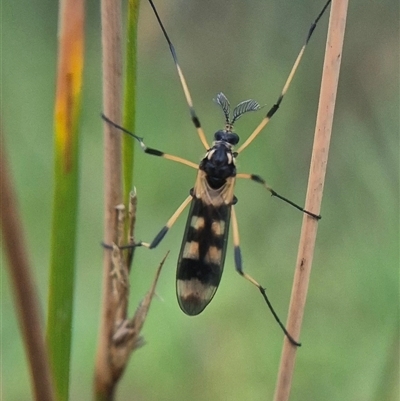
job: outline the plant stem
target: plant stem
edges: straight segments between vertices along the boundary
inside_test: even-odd
[[[51,253],[46,337],[57,400],[62,401],[67,401],[69,393],[70,361],[72,334],[74,282],[75,274],[75,257],[77,230],[79,186],[79,123],[84,55],[84,0],[59,0],[58,62],[54,118],[54,185],[51,242]]]
[[[4,146],[4,139],[1,134],[0,140],[2,148],[0,154],[0,185],[1,225],[4,248],[9,262],[5,264],[8,268],[11,281],[23,339],[29,363],[32,381],[34,397],[36,401],[54,401],[54,396],[47,352],[45,345],[43,327],[41,320],[40,304],[27,254],[24,236],[19,214],[17,208],[17,201],[9,173]]]
[[[121,38],[121,0],[102,0],[101,5],[103,64],[103,113],[113,121],[120,122],[121,116],[121,93],[122,61]],[[97,400],[112,400],[115,388],[113,374],[109,361],[110,343],[114,328],[114,317],[117,306],[112,293],[111,271],[112,267],[111,252],[105,248],[103,263],[103,294],[101,323],[97,353],[95,379],[95,395]],[[121,156],[121,133],[109,124],[104,123],[104,181],[105,189],[104,242],[108,244],[117,243],[117,224],[115,207],[122,203]]]
[[[320,95],[309,179],[305,205],[305,209],[318,214],[321,206],[328,155],[335,104],[342,52],[346,20],[348,0],[333,0],[331,8]],[[299,339],[310,275],[318,223],[310,216],[304,215],[300,240],[288,317],[287,328],[294,338]],[[289,398],[297,348],[285,338],[282,353],[274,401],[287,401]]]

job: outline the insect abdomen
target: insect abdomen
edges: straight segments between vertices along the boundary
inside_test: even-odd
[[[177,296],[180,307],[187,315],[196,315],[202,312],[214,296],[221,279],[225,259],[231,209],[230,205],[222,204],[218,206],[206,204],[199,198],[193,198],[187,221],[183,240],[178,261],[177,276]]]

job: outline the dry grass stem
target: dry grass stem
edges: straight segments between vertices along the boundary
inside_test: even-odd
[[[122,64],[121,33],[121,0],[101,0],[101,7],[103,64],[103,112],[112,120],[119,123],[121,118]],[[112,273],[115,267],[112,258],[113,253],[105,248],[104,253],[103,278],[103,294],[101,323],[95,370],[95,394],[97,400],[112,400],[114,396],[115,386],[117,379],[110,363],[110,356],[111,340],[114,333],[115,321],[120,302],[115,298],[115,283]],[[109,124],[104,123],[104,166],[105,200],[104,243],[109,244],[117,243],[118,233],[115,206],[121,204],[122,200],[121,157],[121,134]]]
[[[47,350],[45,346],[44,333],[41,318],[39,298],[37,294],[31,269],[28,259],[22,227],[17,207],[17,201],[9,173],[4,146],[4,140],[1,135],[0,170],[0,186],[1,224],[4,249],[8,260],[6,267],[8,267],[10,277],[23,339],[29,363],[33,388],[34,399],[38,401],[49,401],[54,400],[54,396],[49,366]]]
[[[134,250],[123,250],[119,247],[128,243],[133,243],[136,214],[136,193],[131,193],[128,215],[128,223],[126,223],[126,213],[125,208],[122,204],[122,169],[121,132],[115,129],[112,125],[104,123],[105,153],[105,224],[104,243],[112,244],[112,250],[105,248],[104,255],[103,278],[103,294],[102,317],[97,354],[95,380],[95,395],[97,400],[113,400],[117,384],[124,370],[132,352],[141,343],[140,332],[147,314],[162,264],[160,265],[157,275],[147,296],[132,319],[127,318],[129,294],[129,272]],[[121,6],[120,1],[102,0],[103,84],[103,92],[104,114],[113,121],[120,123],[121,113],[121,77],[122,73],[121,32]]]
[[[100,386],[102,383],[97,375],[96,380],[97,399],[113,399],[116,387],[126,367],[132,352],[143,344],[144,342],[140,334],[149,310],[161,269],[167,256],[164,257],[158,268],[151,287],[132,318],[128,318],[129,284],[129,272],[128,263],[130,259],[130,255],[127,250],[121,249],[122,245],[127,244],[124,240],[124,231],[126,214],[124,205],[118,205],[115,209],[115,217],[117,234],[117,244],[113,244],[111,252],[111,261],[112,267],[108,277],[111,284],[111,289],[108,298],[111,305],[110,309],[113,314],[112,318],[113,324],[111,328],[107,351],[107,369],[109,370],[111,379],[110,382],[106,383],[107,387]],[[107,389],[107,393],[102,393],[103,389]]]
[[[105,222],[104,243],[112,245],[111,250],[107,245],[104,252],[102,317],[96,363],[95,384],[95,400],[113,400],[117,384],[127,364],[132,351],[142,343],[140,332],[142,328],[153,297],[156,284],[164,259],[159,268],[150,290],[133,318],[128,319],[129,283],[129,272],[134,252],[133,248],[127,249],[121,246],[134,243],[134,229],[136,217],[136,206],[137,200],[135,191],[130,194],[128,216],[122,201],[122,133],[111,124],[104,122],[105,159]],[[121,14],[121,0],[102,0],[101,5],[103,60],[103,113],[112,121],[120,125],[121,118],[122,60],[121,37]]]
[[[150,307],[155,291],[162,267],[168,255],[169,251],[162,260],[157,270],[151,286],[145,297],[138,307],[132,319],[125,319],[121,321],[113,336],[112,343],[113,349],[111,353],[113,359],[113,363],[116,369],[120,369],[122,374],[132,352],[144,344],[144,341],[140,333],[142,329]]]
[[[330,140],[340,67],[346,20],[348,0],[333,0],[330,16],[322,80],[312,156],[305,208],[319,214],[321,204],[327,163]],[[296,338],[300,338],[300,333],[306,298],[318,225],[317,221],[309,216],[304,215],[291,298],[287,326],[288,331]],[[287,401],[289,398],[297,348],[285,338],[275,394],[274,401]]]

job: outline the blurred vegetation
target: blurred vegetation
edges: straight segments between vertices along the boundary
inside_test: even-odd
[[[350,2],[332,143],[314,264],[292,391],[292,400],[398,400],[399,281],[398,174],[399,48],[398,1],[384,0],[380,2]],[[281,350],[282,334],[257,291],[235,273],[229,248],[223,281],[213,302],[200,316],[191,319],[181,312],[175,299],[175,267],[185,220],[183,216],[156,251],[137,250],[132,278],[132,312],[148,288],[157,265],[167,249],[171,249],[158,286],[159,299],[154,301],[144,332],[147,345],[134,354],[119,389],[119,400],[255,400],[272,398]],[[158,3],[159,11],[175,45],[199,115],[211,142],[212,133],[223,125],[222,113],[211,101],[222,90],[233,104],[251,97],[268,106],[275,102],[310,25],[324,2],[305,1],[177,1]],[[40,2],[17,0],[3,3],[2,103],[3,125],[43,307],[47,298],[53,165],[53,119],[56,65],[57,3],[47,0]],[[90,400],[100,307],[103,209],[102,157],[100,12],[98,2],[88,2],[87,31],[82,118],[80,210],[70,400]],[[277,191],[301,204],[304,200],[316,112],[327,23],[325,16],[311,41],[303,62],[280,110],[263,135],[239,157],[239,170],[261,174]],[[193,129],[170,54],[147,2],[143,0],[140,11],[137,134],[145,137],[147,145],[196,161],[205,153]],[[284,321],[287,310],[302,216],[249,181],[237,183],[238,213],[245,269],[268,288],[269,295]],[[138,153],[135,162],[135,183],[140,201],[136,235],[142,240],[151,240],[187,194],[194,181],[194,171],[180,165]],[[2,396],[7,401],[30,400],[30,382],[8,283],[2,269]],[[235,128],[243,140],[263,115],[255,113],[244,117]]]

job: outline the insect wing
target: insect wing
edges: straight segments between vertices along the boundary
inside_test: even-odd
[[[231,205],[221,201],[217,207],[216,202],[210,203],[200,198],[193,197],[178,261],[177,276],[177,296],[180,307],[187,315],[196,315],[202,312],[214,296],[220,282],[223,270],[228,237],[231,209]],[[221,196],[219,191],[216,191],[209,196]]]

